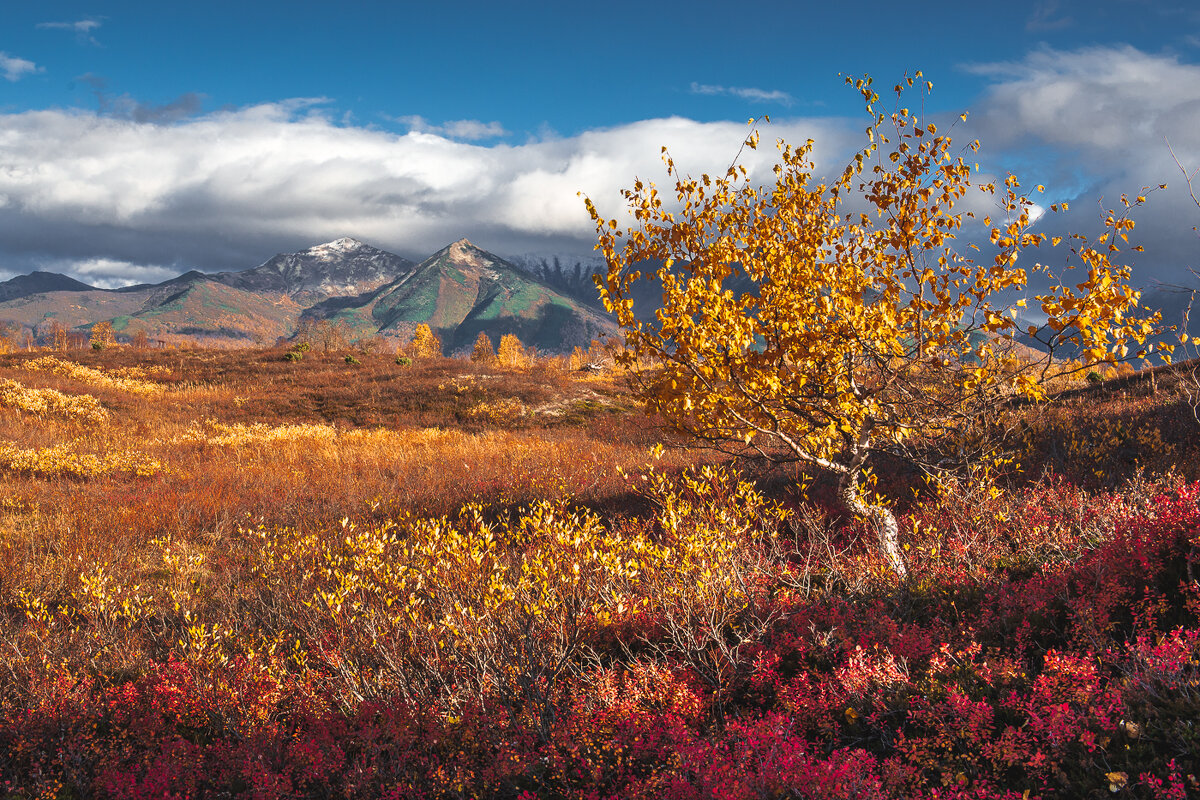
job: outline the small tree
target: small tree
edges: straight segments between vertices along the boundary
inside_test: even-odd
[[[569,357],[568,366],[571,371],[579,371],[583,369],[587,363],[586,353],[582,347],[576,346]]]
[[[498,359],[501,365],[507,368],[522,369],[528,366],[529,358],[519,338],[514,334],[504,334],[501,339],[498,354]]]
[[[489,364],[495,362],[497,357],[490,338],[485,331],[481,331],[478,336],[475,342],[470,356],[470,360],[476,363]]]
[[[324,319],[317,322],[312,328],[312,337],[321,347],[323,352],[334,352],[345,349],[349,346],[352,332],[348,323],[343,319],[335,320]]]
[[[56,351],[63,351],[69,348],[69,330],[58,320],[51,320],[48,337],[51,348]]]
[[[977,434],[981,420],[991,419],[1008,395],[1043,398],[1045,381],[1060,373],[1061,351],[1080,355],[1084,366],[1128,356],[1127,339],[1144,342],[1157,318],[1133,315],[1140,294],[1128,286],[1130,271],[1109,261],[1133,224],[1124,214],[1110,213],[1096,247],[1082,237],[1070,237],[1080,270],[1054,274],[1042,264],[1018,265],[1020,254],[1048,238],[1033,232],[1032,202],[1014,177],[978,187],[997,200],[1000,221],[982,220],[996,254],[978,265],[954,245],[967,216],[953,210],[971,187],[971,167],[952,153],[950,138],[906,108],[882,114],[869,79],[856,81],[871,119],[866,144],[834,181],[821,182],[813,175],[812,140],[796,149],[781,142],[773,186],[757,186],[737,163],[720,177],[680,175],[664,149],[668,175],[674,178],[678,209],[668,209],[653,184],[638,181],[623,194],[637,223],[624,233],[586,200],[608,268],[599,293],[624,330],[625,346],[619,357],[648,410],[711,447],[776,463],[799,462],[836,475],[844,508],[871,522],[893,571],[905,575],[896,518],[884,500],[868,491],[870,470],[883,454],[898,455],[934,469],[947,454],[930,452],[929,445],[947,437],[976,442],[966,460],[984,459],[992,446]],[[658,261],[663,303],[652,320],[635,317],[631,292],[645,261]],[[1050,289],[1029,299],[1047,322],[1020,331],[1016,322],[1033,273],[1040,273]],[[1044,349],[1042,354],[1016,347],[1022,333]],[[744,146],[755,148],[759,136],[753,129]],[[897,107],[906,86],[896,86]]]
[[[436,358],[442,356],[442,343],[428,324],[423,323],[416,326],[412,340],[406,349],[412,358]]]
[[[303,344],[307,347],[311,348],[318,340],[316,333],[316,322],[312,319],[301,319],[291,340],[297,345]]]
[[[102,321],[94,324],[91,329],[90,344],[93,349],[103,349],[108,347],[114,343],[114,336],[113,327],[111,321]]]
[[[383,350],[386,344],[385,338],[377,334],[365,336],[358,339],[355,343],[356,347],[362,354],[367,355],[377,353]]]

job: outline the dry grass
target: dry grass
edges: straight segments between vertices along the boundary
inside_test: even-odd
[[[0,547],[0,573],[10,588],[63,591],[76,581],[80,564],[109,563],[135,576],[138,554],[155,540],[170,539],[203,549],[211,562],[235,568],[228,543],[234,531],[257,523],[319,528],[341,520],[370,521],[405,514],[451,515],[468,502],[501,509],[539,499],[567,498],[597,507],[619,507],[628,487],[617,468],[635,470],[646,464],[657,433],[614,377],[567,373],[548,363],[523,371],[478,366],[464,360],[437,359],[400,367],[390,355],[359,355],[360,365],[347,364],[341,355],[310,354],[301,362],[285,362],[280,351],[111,351],[73,353],[51,362],[42,354],[16,354],[0,358],[0,380],[19,381],[21,398],[52,398],[51,411],[88,402],[108,412],[97,419],[31,412],[17,403],[0,406],[0,522],[8,533]],[[697,457],[678,450],[664,459],[671,467]]]

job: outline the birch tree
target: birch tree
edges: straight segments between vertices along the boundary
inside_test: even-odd
[[[1083,370],[1096,363],[1145,356],[1157,317],[1138,312],[1139,292],[1130,286],[1130,268],[1113,263],[1134,224],[1127,212],[1146,198],[1122,198],[1122,209],[1108,213],[1103,234],[1093,241],[1081,236],[1049,237],[1033,229],[1040,210],[1015,177],[973,185],[972,168],[936,124],[902,105],[919,72],[894,88],[895,107],[884,112],[869,79],[847,79],[862,95],[869,121],[864,145],[831,181],[816,177],[812,140],[795,147],[781,141],[773,180],[761,185],[736,161],[724,175],[693,177],[679,172],[665,147],[663,158],[675,192],[671,203],[653,183],[638,180],[623,195],[633,222],[626,228],[586,200],[608,270],[597,281],[602,299],[624,330],[625,346],[619,356],[644,404],[674,428],[712,447],[777,463],[799,462],[836,476],[844,508],[871,523],[882,553],[898,576],[906,573],[896,518],[887,501],[866,490],[869,476],[884,453],[921,460],[930,442],[963,435],[1014,395],[1041,401],[1068,351]],[[973,216],[956,209],[970,191],[983,191],[997,211],[981,220],[989,258],[958,240]],[[652,275],[662,284],[661,306],[650,320],[634,314],[633,285],[652,276],[646,263],[662,264]],[[1064,243],[1070,257],[1059,271],[1032,261],[1030,250]],[[1032,311],[1040,323],[1018,326],[1023,311]],[[760,134],[753,128],[743,147],[757,148]]]

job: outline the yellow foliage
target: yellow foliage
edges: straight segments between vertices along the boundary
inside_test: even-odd
[[[517,398],[501,398],[491,402],[481,402],[469,408],[466,412],[466,416],[500,425],[509,425],[518,419],[529,414],[529,408]]]
[[[474,344],[470,357],[471,362],[488,364],[496,360],[496,354],[491,341],[486,332],[481,331],[478,336]]]
[[[332,426],[320,424],[307,424],[271,426],[262,423],[246,424],[223,424],[211,420],[202,425],[194,424],[180,436],[180,440],[203,443],[208,445],[233,447],[255,445],[262,445],[301,440],[332,442],[337,436],[337,430]]]
[[[529,366],[530,359],[518,337],[514,334],[504,334],[501,339],[498,354],[498,360],[502,366],[512,369],[522,369]]]
[[[264,593],[312,614],[298,632],[321,640],[302,647],[309,659],[324,658],[336,674],[342,659],[388,657],[369,679],[385,685],[366,685],[362,676],[341,674],[357,697],[396,690],[450,710],[484,690],[536,704],[548,701],[529,686],[578,665],[573,657],[585,628],[605,626],[648,610],[670,615],[682,609],[715,625],[714,633],[741,619],[751,600],[754,571],[745,567],[760,555],[752,540],[783,517],[746,484],[729,480],[723,473],[707,471],[679,482],[649,475],[649,496],[661,506],[657,536],[643,528],[609,529],[596,515],[551,502],[538,502],[495,524],[486,521],[480,507],[467,506],[456,519],[403,519],[363,528],[345,519],[334,532],[263,526],[244,532],[256,545],[255,573]]]
[[[111,321],[102,321],[94,324],[91,329],[90,336],[90,344],[92,347],[101,348],[107,347],[114,343],[115,339],[113,327]]]
[[[85,383],[102,387],[121,390],[143,396],[159,395],[165,391],[164,386],[144,380],[140,380],[133,376],[123,377],[115,373],[111,375],[76,363],[59,359],[52,356],[45,356],[25,362],[22,366],[25,370],[38,371],[45,371]],[[144,375],[152,374],[147,370]]]
[[[9,379],[0,379],[0,406],[20,409],[22,411],[40,416],[55,416],[75,421],[98,424],[107,420],[108,414],[98,399],[90,395],[67,395],[52,389],[42,389],[28,388],[17,382]]]
[[[413,337],[407,348],[409,355],[414,358],[431,358],[442,357],[442,344],[440,340],[433,332],[429,325],[424,323],[417,325]]]
[[[122,451],[97,454],[79,452],[73,444],[66,443],[38,449],[22,449],[11,443],[0,442],[0,468],[7,471],[48,476],[61,475],[79,478],[91,478],[117,473],[126,473],[141,477],[153,476],[163,470],[162,463],[136,451]]]
[[[145,380],[169,377],[172,372],[169,368],[159,365],[137,365],[112,369],[108,374],[112,377],[122,379]]]

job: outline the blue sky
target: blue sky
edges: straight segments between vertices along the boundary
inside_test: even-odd
[[[1143,2],[1004,4],[861,2],[851,3],[759,2],[740,10],[728,2],[495,3],[328,2],[70,3],[5,0],[0,50],[35,63],[40,71],[5,87],[2,104],[7,111],[59,107],[97,108],[95,80],[103,80],[108,99],[127,98],[147,106],[166,106],[192,94],[204,110],[247,106],[290,98],[327,98],[327,110],[351,124],[407,131],[397,119],[419,115],[434,124],[467,118],[496,123],[509,133],[497,139],[518,141],[550,131],[569,136],[593,128],[675,115],[703,121],[737,119],[770,109],[781,114],[855,112],[857,99],[840,86],[838,73],[871,74],[890,82],[906,70],[920,69],[937,79],[936,106],[956,110],[974,100],[988,81],[963,69],[971,64],[1010,60],[1037,48],[1072,49],[1088,45],[1130,45],[1147,52],[1176,52],[1192,59],[1200,50],[1198,15],[1185,4]]]
[[[1164,145],[1167,138],[1185,164],[1200,166],[1200,15],[1194,4],[1129,0],[995,4],[944,3],[628,2],[583,3],[69,2],[0,0],[0,274],[52,268],[103,285],[162,279],[187,269],[237,269],[344,234],[418,258],[463,235],[498,253],[587,253],[592,236],[577,191],[617,212],[617,191],[635,177],[662,177],[658,148],[665,144],[694,172],[723,168],[738,147],[747,117],[771,114],[764,138],[818,139],[818,166],[836,169],[865,125],[857,97],[838,75],[871,73],[885,87],[917,68],[936,83],[925,110],[934,116],[973,112],[961,135],[981,138],[984,170],[1016,170],[1027,184],[1046,183],[1048,203],[1068,198],[1081,208],[1056,224],[1085,227],[1096,218],[1096,199],[1166,181],[1172,188],[1152,198],[1142,276],[1175,281],[1197,262],[1194,226],[1200,218]],[[765,172],[770,152],[759,152],[749,166]]]

